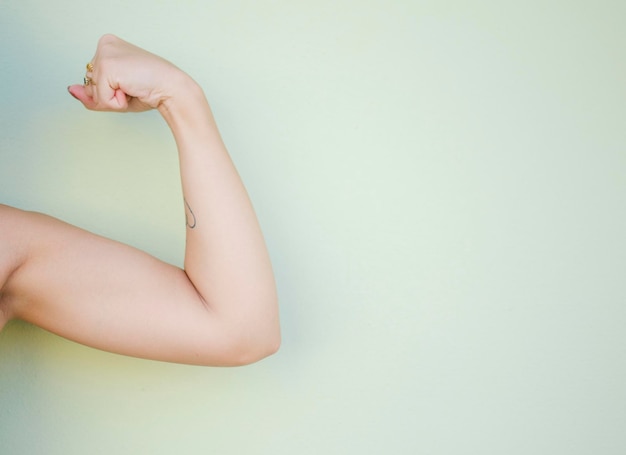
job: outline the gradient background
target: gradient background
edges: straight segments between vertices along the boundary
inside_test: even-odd
[[[79,346],[21,322],[12,322],[0,335],[0,453],[5,454],[508,454],[622,454],[626,452],[626,63],[626,4],[622,1],[258,1],[82,1],[2,0],[0,7],[0,203],[41,211],[145,250],[171,263],[182,264],[184,224],[175,148],[166,126],[155,112],[136,116],[88,113],[64,91],[67,84],[80,82],[100,35],[109,31],[167,58],[192,74],[204,86],[227,144],[249,190],[267,238],[278,281],[284,342],[278,355],[249,367],[230,369],[191,367],[127,358]]]

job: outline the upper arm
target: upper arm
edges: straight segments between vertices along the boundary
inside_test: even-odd
[[[209,309],[183,270],[163,262],[132,247],[98,236],[44,215],[21,212],[13,214],[13,222],[22,225],[16,244],[22,259],[5,283],[4,291],[13,315],[67,338],[100,349],[139,357],[186,363],[220,365],[245,363],[245,359],[236,358],[231,341],[232,329],[214,312]]]

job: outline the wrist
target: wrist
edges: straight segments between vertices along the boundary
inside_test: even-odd
[[[170,87],[162,96],[157,108],[161,115],[169,122],[179,117],[185,117],[187,112],[194,109],[195,106],[207,103],[202,88],[187,74],[180,70],[172,77]]]
[[[220,136],[208,102],[201,87],[189,76],[181,71],[172,81],[168,95],[163,97],[157,108],[171,130],[179,148],[193,145],[195,147],[207,140],[211,141]]]

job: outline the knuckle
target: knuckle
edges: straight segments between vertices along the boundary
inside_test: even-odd
[[[119,38],[115,35],[109,33],[101,36],[98,43],[99,46],[108,44],[113,43],[119,40]]]

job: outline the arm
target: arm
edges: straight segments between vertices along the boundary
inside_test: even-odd
[[[185,205],[188,221],[184,271],[132,248],[94,235],[41,215],[12,212],[14,222],[28,227],[19,235],[19,256],[26,258],[7,281],[5,293],[13,316],[27,320],[68,338],[105,350],[141,357],[186,363],[216,365],[238,365],[253,362],[274,352],[280,343],[277,301],[271,265],[255,215],[242,183],[223,144],[208,104],[199,86],[187,75],[166,61],[109,35],[100,40],[90,76],[97,85],[70,87],[70,93],[93,110],[138,111],[157,107],[173,132],[178,148]]]

